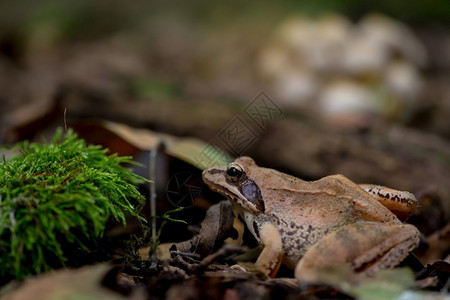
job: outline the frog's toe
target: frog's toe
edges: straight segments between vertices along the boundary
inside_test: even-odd
[[[261,269],[260,267],[253,263],[247,262],[238,262],[240,263],[230,266],[230,269],[235,271],[251,273],[255,275],[259,278],[261,279],[265,279],[269,278],[269,275],[266,270]]]
[[[241,271],[245,272],[249,271],[246,268],[238,264],[237,264],[230,266],[230,269]]]

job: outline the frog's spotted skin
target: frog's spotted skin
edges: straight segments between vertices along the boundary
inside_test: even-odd
[[[411,213],[415,206],[410,204],[416,200],[413,195],[378,186],[359,186],[341,175],[328,176],[316,181],[308,182],[272,169],[258,167],[250,157],[241,157],[228,166],[214,168],[204,171],[203,178],[211,189],[223,194],[231,201],[251,232],[264,247],[262,252],[256,263],[268,275],[275,275],[282,258],[288,266],[293,268],[297,265],[295,273],[297,278],[304,281],[317,281],[315,270],[332,265],[347,264],[357,272],[371,273],[381,268],[389,268],[400,262],[418,243],[419,231],[413,225],[404,225],[391,210],[405,215]]]
[[[322,229],[316,228],[311,225],[298,225],[291,221],[289,224],[285,221],[279,218],[275,218],[277,225],[278,230],[280,233],[283,244],[285,255],[284,261],[289,267],[294,268],[296,264],[305,253],[308,248],[312,245],[316,243],[319,239],[328,234],[329,229]]]

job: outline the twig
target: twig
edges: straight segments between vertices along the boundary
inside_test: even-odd
[[[450,289],[450,277],[449,277],[446,282],[446,283],[442,289],[441,288],[441,293],[447,293]]]
[[[198,254],[194,253],[185,252],[181,251],[170,251],[170,254],[177,255],[184,257],[190,257],[188,258],[198,259],[200,258]]]
[[[230,256],[231,255],[236,254],[240,254],[248,250],[248,248],[244,246],[233,244],[226,244],[217,251],[209,255],[202,260],[196,267],[196,271],[197,273],[201,273],[210,265],[215,261],[221,258]]]
[[[156,154],[158,150],[158,146],[157,148],[151,150],[149,154],[150,155],[149,162],[149,190],[150,212],[150,216],[156,215],[156,205],[155,178],[155,174]],[[152,218],[151,221],[152,240],[151,244],[156,244],[157,235],[156,226],[156,218]],[[157,255],[156,251],[152,251],[148,253],[152,256],[150,258],[152,262],[152,268],[157,260]]]

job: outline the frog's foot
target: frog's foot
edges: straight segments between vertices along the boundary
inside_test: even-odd
[[[248,272],[249,270],[244,267],[244,266],[237,264],[230,266],[230,270],[231,269],[244,272]]]
[[[267,273],[254,263],[250,262],[244,262],[246,261],[242,262],[239,262],[236,264],[230,266],[230,269],[236,271],[247,273],[251,273],[256,276],[260,279],[263,280],[268,279],[270,274]]]
[[[370,276],[380,269],[384,269],[394,267],[398,264],[416,247],[419,242],[419,231],[412,225],[396,225],[377,223],[361,223],[346,226],[339,230],[329,234],[312,246],[305,254],[296,266],[295,273],[295,277],[303,282],[321,282],[320,271],[335,266],[344,264],[348,265],[357,273],[363,273]]]

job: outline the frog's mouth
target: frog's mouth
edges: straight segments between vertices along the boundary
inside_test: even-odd
[[[237,188],[230,184],[226,182],[225,177],[225,171],[218,169],[211,169],[203,172],[202,176],[203,180],[208,186],[211,190],[218,193],[223,195],[232,202],[238,203],[242,201],[239,196],[236,195],[236,192],[238,192]]]
[[[210,169],[203,172],[202,176],[203,180],[209,187],[213,191],[223,195],[231,202],[245,210],[253,213],[254,214],[258,214],[264,212],[265,208],[260,189],[252,179],[247,179],[245,182],[237,184],[228,181],[225,175],[226,171],[219,169]]]

